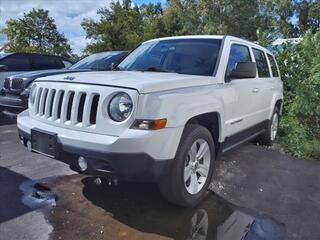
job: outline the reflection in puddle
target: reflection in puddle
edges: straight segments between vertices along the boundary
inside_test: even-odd
[[[57,206],[49,218],[55,229],[54,235],[69,239],[84,239],[96,237],[100,239],[151,239],[214,240],[235,240],[239,239],[250,240],[277,240],[284,239],[286,234],[284,226],[265,216],[240,208],[235,207],[213,193],[209,194],[205,200],[196,208],[181,208],[168,203],[163,199],[153,184],[121,183],[117,186],[107,186],[103,181],[101,185],[94,184],[94,178],[88,177],[81,180],[79,176],[70,176],[59,182],[54,191],[58,194]],[[68,208],[68,214],[65,213]]]
[[[22,203],[30,208],[35,209],[37,209],[42,208],[47,206],[52,207],[56,206],[56,196],[51,191],[48,184],[43,182],[51,182],[55,179],[53,178],[45,178],[47,179],[38,180],[37,182],[33,181],[30,180],[23,183],[19,187],[23,194],[22,197]]]

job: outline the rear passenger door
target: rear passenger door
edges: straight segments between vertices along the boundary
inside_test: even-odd
[[[270,104],[272,101],[273,93],[275,89],[275,83],[271,75],[270,70],[267,59],[266,53],[262,49],[252,48],[252,50],[257,67],[257,80],[256,78],[257,86],[257,96],[256,100],[260,107],[258,114],[258,118],[259,117],[261,122],[268,119],[270,114]]]

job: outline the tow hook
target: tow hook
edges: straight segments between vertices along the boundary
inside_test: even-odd
[[[102,184],[103,180],[107,180],[106,181],[110,187],[112,185],[117,186],[118,184],[118,179],[116,178],[110,178],[112,177],[105,178],[97,177],[94,181],[95,184],[98,185]]]

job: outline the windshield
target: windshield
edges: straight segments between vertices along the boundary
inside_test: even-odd
[[[72,69],[87,69],[99,71],[100,70],[109,70],[111,69],[111,65],[113,61],[113,56],[120,54],[120,52],[110,52],[106,53],[99,53],[91,55],[81,60],[69,68]]]
[[[172,39],[170,40],[165,40],[153,41],[144,43],[137,48],[125,59],[118,65],[118,70],[133,71],[148,71],[171,72],[184,74],[212,76],[215,68],[219,53],[221,43],[221,39]]]

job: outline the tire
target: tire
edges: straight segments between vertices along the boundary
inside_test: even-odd
[[[275,108],[272,115],[271,119],[268,124],[268,126],[265,132],[260,136],[257,138],[259,144],[268,146],[272,146],[276,138],[276,137],[278,130],[280,116],[279,113],[279,109],[277,108]]]
[[[185,128],[174,160],[171,163],[166,170],[165,174],[161,177],[158,183],[159,189],[162,194],[169,202],[186,207],[192,207],[196,205],[205,197],[207,190],[212,178],[215,158],[215,146],[213,138],[208,129],[202,126],[194,124],[188,124]]]

